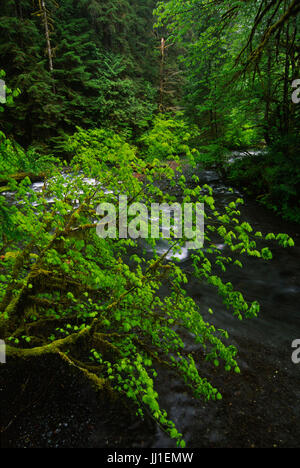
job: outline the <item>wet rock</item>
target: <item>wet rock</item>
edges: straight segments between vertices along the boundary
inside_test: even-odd
[[[204,183],[208,184],[213,182],[217,182],[221,180],[221,176],[215,171],[211,171],[205,170],[207,171],[202,171],[196,174],[199,178],[199,181],[200,185]]]

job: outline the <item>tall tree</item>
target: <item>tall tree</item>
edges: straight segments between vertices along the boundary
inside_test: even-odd
[[[156,39],[153,29],[153,18],[152,11],[156,0],[110,0],[104,4],[101,0],[66,0],[59,5],[53,0],[39,0],[34,4],[29,0],[19,1],[5,0],[0,17],[0,66],[6,69],[9,85],[20,88],[22,93],[13,109],[8,110],[6,117],[0,123],[5,132],[12,135],[26,146],[33,144],[41,149],[45,146],[55,145],[55,150],[59,150],[60,141],[64,134],[73,132],[76,126],[89,127],[117,125],[134,133],[138,133],[155,111],[159,66],[157,62]]]
[[[39,10],[35,14],[40,17],[41,17],[45,32],[45,36],[47,47],[46,49],[49,61],[49,68],[52,73],[53,70],[53,55],[54,55],[51,43],[50,35],[53,30],[53,22],[52,17],[50,11],[47,7],[46,0],[42,0],[38,0],[38,4]],[[47,0],[51,4],[52,8],[54,6],[58,8],[58,4],[53,0]]]

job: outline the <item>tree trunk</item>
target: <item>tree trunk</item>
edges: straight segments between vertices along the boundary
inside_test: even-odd
[[[165,93],[164,86],[164,81],[165,61],[165,40],[163,37],[161,40],[161,54],[160,73],[160,85],[159,110],[160,112],[164,112],[164,91]]]
[[[41,4],[43,16],[43,20],[45,29],[45,34],[47,46],[47,52],[49,60],[49,68],[52,73],[53,69],[53,57],[51,45],[50,36],[50,32],[49,27],[48,18],[45,0],[41,0]]]

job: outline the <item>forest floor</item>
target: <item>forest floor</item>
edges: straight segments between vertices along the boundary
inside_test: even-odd
[[[22,366],[14,361],[0,367],[1,432],[1,448],[129,448],[158,447],[160,437],[151,419],[142,421],[134,415],[134,410],[118,399],[112,400],[106,395],[97,395],[76,371],[68,368],[58,360],[49,358]],[[264,346],[245,341],[239,344],[240,356],[245,363],[241,375],[219,373],[211,370],[211,380],[222,389],[223,398],[221,402],[202,403],[189,396],[191,402],[185,412],[189,423],[188,448],[239,447],[245,448],[282,447],[300,448],[300,390],[295,378],[296,366],[283,369],[273,349],[268,349]],[[186,396],[186,389],[174,379],[169,390]],[[161,378],[158,386],[162,392],[165,388],[165,378]],[[171,448],[175,446],[171,442],[159,448]],[[266,355],[272,358],[273,365],[266,359]]]

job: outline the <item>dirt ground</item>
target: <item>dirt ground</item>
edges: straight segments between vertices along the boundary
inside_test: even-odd
[[[1,448],[142,448],[147,447],[171,448],[175,446],[157,429],[151,419],[141,420],[135,416],[133,408],[129,407],[117,400],[113,401],[105,394],[97,395],[76,372],[53,358],[48,358],[33,365],[29,363],[22,366],[16,362],[11,362],[0,367],[1,432]],[[260,348],[246,341],[241,348],[240,356],[242,373],[238,375],[230,373],[221,373],[208,367],[202,371],[223,391],[223,401],[207,403],[196,401],[172,375],[168,376],[169,390],[173,398],[178,398],[179,428],[185,427],[185,432],[188,448],[274,448],[279,447],[300,448],[300,390],[294,363],[283,369],[273,349]],[[162,371],[158,385],[162,391],[166,381],[166,377]],[[176,404],[166,398],[165,407],[171,406],[176,408]],[[266,359],[266,352],[271,359]]]

